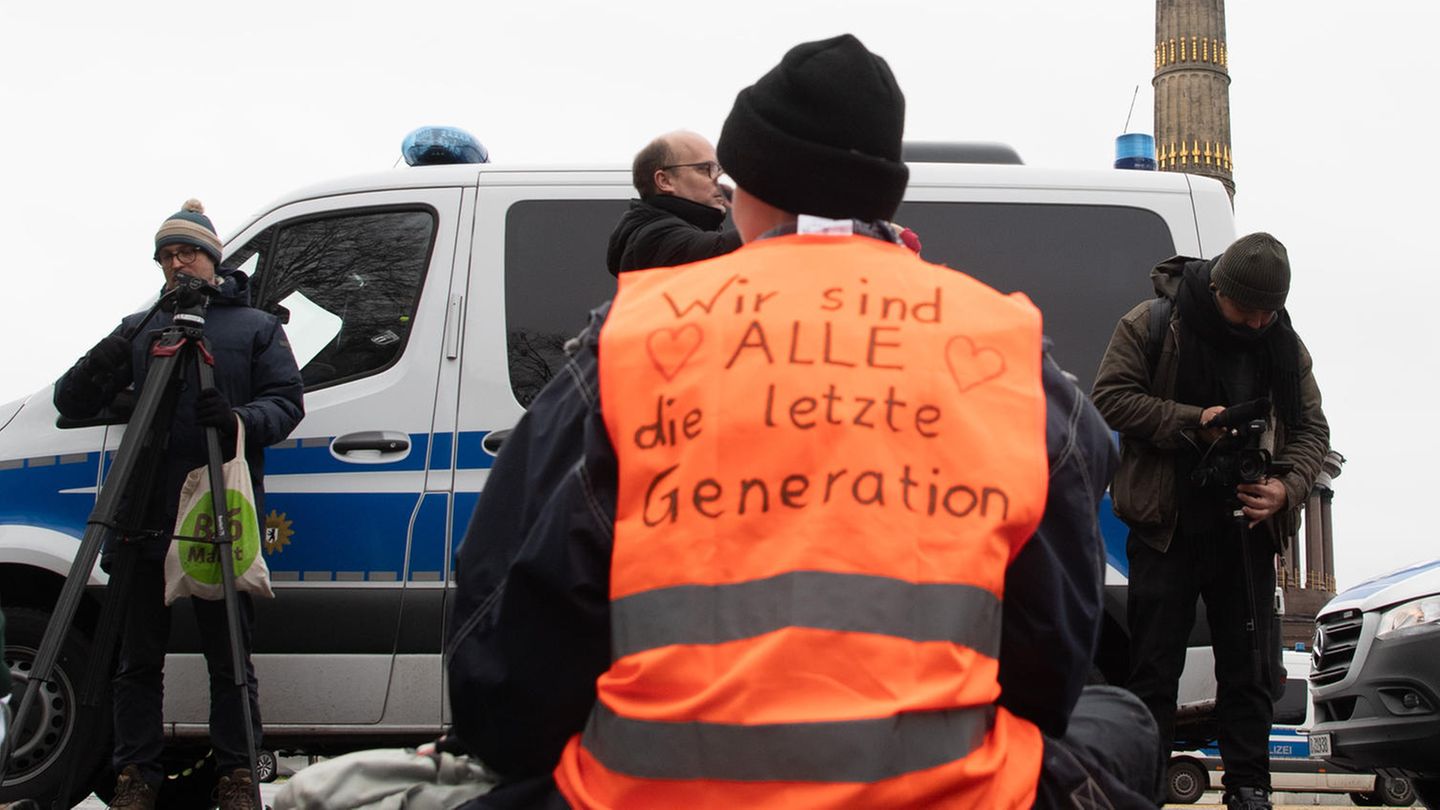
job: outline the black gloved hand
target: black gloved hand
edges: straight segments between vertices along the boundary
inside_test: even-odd
[[[200,426],[217,428],[223,437],[233,437],[237,431],[236,416],[224,394],[214,387],[201,389],[196,406],[197,421]]]
[[[104,376],[108,377],[129,366],[131,354],[131,345],[129,340],[118,334],[110,334],[93,347],[86,356],[87,369],[91,377]]]

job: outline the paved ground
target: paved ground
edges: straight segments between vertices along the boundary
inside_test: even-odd
[[[1276,810],[1299,810],[1312,807],[1350,807],[1355,806],[1345,794],[1313,794],[1277,793],[1274,797]],[[1217,791],[1207,792],[1195,805],[1166,804],[1167,810],[1180,810],[1220,806],[1221,793]],[[304,768],[309,761],[302,757],[285,757],[280,760],[280,774],[287,775]],[[279,782],[261,785],[262,799],[269,805],[282,787],[284,775]],[[76,807],[84,810],[104,810],[105,804],[93,795]]]
[[[1304,794],[1280,793],[1275,796],[1275,810],[1298,810],[1315,806],[1344,807],[1354,806],[1348,797],[1342,794]],[[1209,792],[1195,805],[1166,805],[1167,810],[1183,810],[1187,808],[1215,807],[1220,805],[1220,792]],[[280,790],[282,783],[263,784],[261,790],[263,800],[268,804],[273,802],[274,797]],[[93,796],[76,807],[86,810],[102,810],[106,806],[99,800]],[[284,759],[281,765],[296,768],[304,767],[305,759]]]

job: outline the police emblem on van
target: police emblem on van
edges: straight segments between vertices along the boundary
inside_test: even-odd
[[[283,552],[284,548],[290,544],[293,533],[292,528],[292,523],[283,513],[272,510],[265,517],[263,545],[264,551],[268,557]]]

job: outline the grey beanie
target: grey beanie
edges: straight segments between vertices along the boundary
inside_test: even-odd
[[[174,244],[189,244],[204,250],[218,267],[221,262],[221,243],[211,221],[204,213],[203,203],[193,198],[186,201],[181,210],[167,218],[155,235],[155,248],[157,258],[162,247]]]
[[[1258,310],[1277,311],[1284,308],[1291,277],[1287,251],[1283,244],[1268,233],[1258,232],[1241,237],[1225,250],[1211,271],[1211,282],[1216,290],[1242,307]]]

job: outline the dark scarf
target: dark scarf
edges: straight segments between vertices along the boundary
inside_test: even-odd
[[[1217,405],[1231,406],[1253,398],[1271,396],[1278,417],[1288,426],[1298,425],[1300,413],[1299,341],[1286,310],[1280,310],[1270,324],[1258,330],[1232,324],[1220,313],[1210,286],[1211,261],[1186,263],[1176,301],[1180,321],[1178,401],[1202,407]]]
[[[722,229],[726,212],[713,206],[696,202],[672,195],[658,194],[642,198],[642,202],[655,208],[678,217],[688,223],[707,231],[718,231]]]

